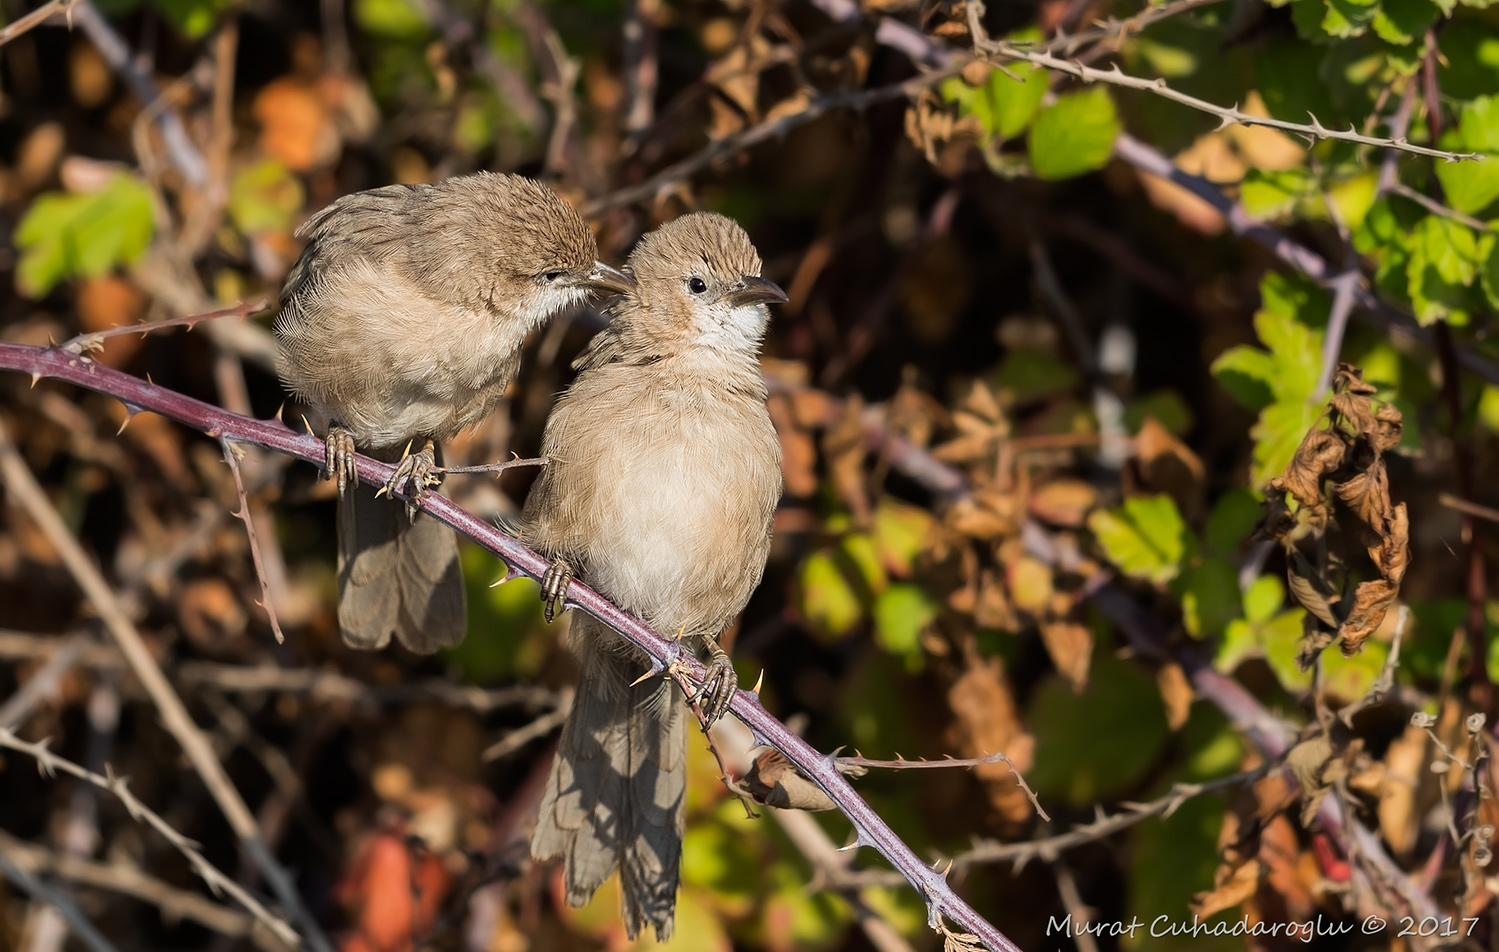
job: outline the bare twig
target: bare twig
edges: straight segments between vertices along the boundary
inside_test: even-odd
[[[157,330],[175,326],[192,327],[202,322],[227,317],[242,317],[259,312],[267,308],[264,300],[251,303],[242,303],[233,307],[205,313],[109,328],[104,330],[75,336],[58,346],[75,354],[91,354],[103,348],[103,341],[111,337],[129,334],[139,334],[143,336]]]
[[[873,847],[904,875],[927,906],[929,924],[935,931],[947,918],[975,935],[994,952],[1015,950],[1015,945],[952,890],[944,874],[926,865],[858,795],[834,765],[772,716],[751,692],[738,691],[729,709],[749,727],[757,744],[776,748],[833,800],[856,827],[855,845]],[[211,435],[266,447],[320,465],[325,455],[322,442],[309,435],[294,432],[279,421],[247,419],[58,349],[0,343],[0,367],[37,376],[57,377],[113,396],[132,406],[155,411]],[[675,663],[700,681],[706,670],[692,655],[577,581],[569,589],[568,604],[600,619],[643,651],[659,674]],[[548,569],[547,561],[512,537],[437,494],[429,494],[422,503],[428,513],[505,560],[510,569],[538,581]],[[371,480],[384,481],[393,473],[392,465],[361,456],[356,463]],[[18,469],[43,503],[45,498],[13,450],[4,456],[8,470]],[[144,655],[155,681],[170,692],[159,669]],[[100,584],[102,599],[110,596],[93,566],[86,566]],[[194,726],[199,750],[207,751],[207,743]],[[201,769],[223,773],[216,760]],[[77,543],[67,536],[67,544],[77,552]],[[57,519],[58,532],[67,534]]]
[[[46,741],[34,744],[23,741],[8,729],[0,728],[0,746],[30,755],[37,760],[38,766],[44,775],[51,776],[60,771],[78,778],[116,796],[124,805],[132,818],[153,828],[186,858],[193,869],[214,891],[228,894],[287,945],[298,945],[298,937],[288,924],[267,909],[254,897],[206,860],[193,842],[173,828],[160,816],[139,800],[128,788],[128,778],[97,774],[51,752]]]
[[[482,713],[509,708],[555,708],[560,702],[560,694],[541,687],[522,685],[508,688],[486,689],[435,680],[426,682],[384,685],[367,684],[330,670],[287,669],[270,666],[251,667],[194,661],[183,664],[176,673],[184,683],[208,685],[225,693],[266,692],[305,693],[320,701],[337,700],[360,704],[387,704],[417,701],[433,701]],[[4,641],[0,639],[0,655],[4,650]]]
[[[889,760],[874,760],[858,756],[839,756],[835,759],[841,764],[865,767],[892,769],[921,769],[970,767],[1002,762],[1007,766],[1041,818],[1049,822],[1051,818],[1040,804],[1039,799],[1011,759],[1002,751],[982,757],[961,759],[949,758],[934,761],[928,760],[911,761],[903,759]]]
[[[221,437],[220,442],[224,458],[229,467],[238,497],[239,510],[231,515],[243,522],[254,566],[262,595],[261,603],[278,644],[284,643],[285,639],[275,609],[275,599],[271,591],[254,524],[251,515],[251,508],[239,467],[237,454],[243,451]]]
[[[332,948],[301,900],[289,873],[276,861],[262,841],[253,817],[202,733],[171,686],[104,578],[72,535],[4,431],[0,427],[0,467],[11,503],[23,508],[54,547],[120,647],[129,666],[155,704],[168,731],[174,735],[245,848],[254,857],[280,901],[301,923],[305,938],[317,952],[330,952]],[[86,358],[55,350],[68,361],[81,362]]]
[[[1493,522],[1499,522],[1499,509],[1483,506],[1460,498],[1450,493],[1440,492],[1438,498],[1439,504],[1465,514]]]
[[[1443,205],[1426,195],[1398,181],[1391,184],[1389,191],[1415,202],[1433,214],[1453,220],[1481,232],[1495,232],[1499,230],[1487,223],[1461,212]]]
[[[71,29],[72,25],[71,9],[82,0],[50,0],[40,7],[0,29],[0,45],[6,44],[57,15],[65,15],[67,26]]]
[[[115,948],[82,913],[64,893],[41,881],[12,861],[5,851],[0,850],[0,873],[19,888],[55,909],[61,914],[75,935],[94,952],[116,952]]]
[[[56,876],[78,885],[107,890],[131,897],[158,907],[164,919],[192,921],[221,934],[237,938],[248,937],[259,947],[270,952],[290,947],[278,940],[253,916],[224,907],[195,893],[177,888],[129,863],[117,859],[107,863],[59,853],[0,831],[0,853],[17,867],[31,874]]]
[[[128,48],[117,32],[99,13],[90,0],[77,0],[71,14],[108,64],[125,82],[145,110],[155,110],[155,118],[173,164],[189,185],[195,188],[202,187],[207,181],[207,163],[201,151],[189,136],[180,116],[171,109],[161,108],[160,95],[153,80],[136,66]]]
[[[510,732],[494,744],[484,750],[480,758],[486,762],[494,761],[506,756],[533,740],[545,736],[562,725],[570,712],[573,704],[574,692],[569,687],[558,694],[556,707],[551,711],[541,715],[523,727]]]
[[[78,634],[60,640],[55,651],[49,656],[43,666],[30,677],[25,684],[0,707],[0,727],[13,729],[23,723],[35,706],[55,691],[62,677],[78,660],[88,640],[83,634]]]
[[[1371,685],[1364,696],[1341,709],[1338,713],[1339,719],[1347,726],[1351,727],[1353,716],[1365,709],[1381,702],[1395,686],[1395,672],[1398,666],[1402,638],[1411,614],[1409,606],[1402,604],[1399,608],[1389,653],[1380,674]]]

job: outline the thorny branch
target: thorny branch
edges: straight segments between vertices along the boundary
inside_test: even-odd
[[[33,756],[43,774],[51,777],[60,771],[80,779],[116,796],[126,808],[132,818],[153,828],[186,858],[194,871],[215,892],[229,895],[285,943],[294,946],[298,944],[297,934],[285,921],[267,909],[241,886],[206,860],[193,842],[169,825],[161,816],[141,802],[128,787],[128,778],[97,774],[53,753],[45,741],[33,744],[22,740],[8,729],[0,728],[0,746]]]
[[[755,744],[776,748],[831,798],[854,825],[857,835],[853,845],[872,847],[901,872],[927,905],[929,926],[945,932],[945,920],[955,923],[996,952],[1010,952],[1017,947],[954,892],[945,875],[923,862],[858,795],[829,758],[823,756],[771,715],[751,692],[739,690],[729,709],[750,728]],[[118,398],[132,411],[152,410],[217,438],[264,447],[321,465],[324,455],[322,443],[310,435],[295,433],[278,420],[264,421],[240,416],[58,349],[0,343],[0,368],[68,381]],[[569,589],[567,606],[581,609],[625,636],[648,656],[656,673],[665,673],[672,665],[683,667],[698,681],[706,674],[701,663],[677,643],[663,637],[577,581]],[[508,578],[520,573],[538,581],[546,572],[548,562],[515,539],[437,494],[430,494],[423,505],[428,513],[506,561]],[[358,460],[360,472],[379,482],[389,477],[394,467],[362,455]],[[247,832],[240,835],[247,843],[256,842],[252,819]],[[273,883],[272,866],[262,864]]]

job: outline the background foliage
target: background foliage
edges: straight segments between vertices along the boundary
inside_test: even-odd
[[[1050,919],[1391,920],[1391,931],[1330,941],[1394,943],[1400,915],[1477,917],[1475,940],[1493,935],[1486,727],[1499,666],[1490,596],[1499,393],[1490,328],[1499,297],[1499,160],[1458,162],[1319,134],[1330,130],[1457,153],[1499,153],[1499,14],[1480,1],[1042,0],[984,6],[968,0],[358,0],[88,0],[0,48],[0,217],[13,239],[0,258],[0,334],[28,344],[275,296],[305,216],[348,191],[494,168],[545,177],[592,218],[605,259],[620,262],[639,233],[689,208],[718,209],[743,223],[792,302],[777,311],[764,357],[787,474],[769,570],[733,637],[740,676],[823,750],[844,746],[874,758],[1010,755],[1053,819],[1043,823],[1006,766],[866,774],[858,789],[920,854],[953,857],[960,891],[1022,948],[1244,945],[1246,939],[1059,937]],[[469,547],[470,637],[438,658],[344,650],[334,616],[332,489],[309,468],[254,454],[243,465],[285,645],[273,642],[226,466],[213,443],[146,414],[132,419],[106,397],[3,379],[0,421],[146,634],[318,919],[342,949],[622,947],[611,885],[585,910],[560,909],[552,872],[530,866],[525,849],[572,664],[528,581],[487,588],[504,566]],[[41,684],[7,725],[100,772],[105,765],[257,895],[265,888],[31,519],[0,509],[0,699]],[[747,818],[696,741],[676,944],[693,949],[935,948],[918,898],[860,854],[848,876],[841,815],[818,814],[813,829]],[[1329,431],[1324,410],[1338,359],[1360,366],[1375,402],[1404,414],[1385,497],[1409,508],[1409,567],[1395,609],[1356,654],[1302,655],[1308,631],[1332,641],[1357,583],[1380,577],[1346,512],[1267,546],[1255,534],[1269,482],[1293,467],[1308,431]],[[105,793],[42,776],[12,750],[0,770],[0,853],[28,861],[71,854],[145,870],[169,891],[203,892],[186,861]],[[109,338],[95,359],[238,411],[269,417],[282,406],[264,316],[181,332]],[[534,451],[550,403],[601,314],[561,320],[529,344],[522,376],[499,413],[446,449],[460,463]],[[273,941],[175,912],[167,892],[132,899],[54,868],[56,881],[120,948],[221,948]],[[11,887],[0,900],[0,946],[43,950],[63,942],[44,906]],[[511,471],[499,483],[452,478],[444,490],[480,513],[514,515],[530,476]],[[1322,796],[1373,832],[1387,869],[1314,814]],[[1254,704],[1302,741],[1287,759],[1246,730]],[[1055,855],[1017,846],[1081,830]],[[58,644],[78,642],[76,659],[48,668]],[[1313,575],[1329,621],[1306,612]],[[1298,123],[1307,136],[1232,120]],[[1121,73],[1080,83],[1080,64]],[[1361,704],[1387,669],[1395,687]]]

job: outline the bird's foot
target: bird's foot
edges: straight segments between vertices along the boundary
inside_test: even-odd
[[[543,577],[541,585],[541,597],[544,604],[544,614],[546,621],[550,623],[559,612],[559,605],[565,610],[566,595],[574,575],[572,567],[564,560],[558,559],[551,563]]]
[[[703,715],[707,726],[711,726],[728,711],[729,705],[738,689],[737,674],[727,653],[715,641],[709,641],[705,676],[697,691],[688,697],[689,702],[702,701]]]
[[[400,490],[405,494],[408,517],[413,519],[420,505],[427,488],[441,483],[437,473],[434,442],[427,440],[423,449],[415,454],[411,453],[409,444],[395,470],[380,492],[394,494]]]
[[[355,460],[356,450],[352,433],[335,422],[328,427],[325,438],[325,465],[323,479],[336,479],[339,496],[344,494],[347,486],[358,487],[359,481]]]

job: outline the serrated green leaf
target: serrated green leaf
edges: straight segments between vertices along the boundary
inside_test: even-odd
[[[827,638],[839,637],[848,632],[863,616],[863,603],[831,552],[821,551],[807,555],[799,573],[799,608],[813,630]]]
[[[1254,324],[1259,337],[1269,350],[1275,365],[1274,373],[1267,382],[1277,401],[1304,401],[1313,395],[1321,369],[1322,332],[1290,316],[1270,310],[1262,310],[1255,315]]]
[[[1238,664],[1250,657],[1263,657],[1283,687],[1289,690],[1300,690],[1310,686],[1311,674],[1300,670],[1296,658],[1303,632],[1302,621],[1305,612],[1298,607],[1275,615],[1267,621],[1255,622],[1240,619],[1229,623],[1215,659],[1215,667],[1230,674]]]
[[[1499,199],[1499,159],[1491,158],[1486,162],[1435,162],[1435,170],[1449,204],[1458,211],[1478,215]],[[1442,146],[1449,149],[1490,154],[1499,153],[1499,97],[1485,96],[1466,104],[1461,112],[1457,133],[1443,136]]]
[[[1029,137],[1029,153],[1033,172],[1041,179],[1065,179],[1102,168],[1109,159],[1120,125],[1112,98],[1106,89],[1097,88],[1059,97],[1056,103],[1040,112],[1036,118]]]
[[[1022,81],[1018,82],[997,69],[993,71],[973,102],[973,110],[989,133],[1008,140],[1025,131],[1036,116],[1049,84],[1049,72],[1026,62],[1011,62],[1005,67]]]
[[[929,543],[936,523],[930,512],[920,507],[900,502],[889,496],[884,496],[874,512],[872,531],[880,562],[890,573],[902,577],[910,575],[917,557]]]
[[[1277,401],[1264,409],[1249,434],[1255,440],[1251,485],[1262,487],[1281,474],[1289,463],[1306,432],[1318,418],[1321,408],[1306,399],[1289,401]]]
[[[1195,542],[1171,497],[1165,495],[1132,497],[1117,509],[1096,511],[1089,516],[1088,525],[1110,561],[1125,575],[1163,585],[1176,577]]]
[[[1431,215],[1421,221],[1410,236],[1409,245],[1410,256],[1407,265],[1407,288],[1416,316],[1421,323],[1428,324],[1440,319],[1458,323],[1466,323],[1469,296],[1464,289],[1477,277],[1480,263],[1477,238],[1473,231],[1464,225],[1441,216]]]
[[[46,193],[37,197],[23,216],[14,233],[14,241],[21,254],[16,267],[16,285],[22,293],[32,297],[43,296],[62,280],[79,276],[98,276],[120,264],[134,262],[149,244],[154,228],[151,191],[145,183],[131,174],[119,172],[99,191],[84,193]]]
[[[1482,288],[1491,307],[1499,311],[1499,243],[1491,232],[1483,236],[1480,249],[1483,265],[1480,275]]]
[[[1401,45],[1412,43],[1416,39],[1423,36],[1439,17],[1439,10],[1431,0],[1383,0],[1372,24],[1375,33],[1382,39],[1392,44]]]
[[[1321,25],[1324,31],[1330,36],[1338,38],[1348,38],[1362,35],[1373,20],[1378,10],[1378,2],[1358,2],[1358,0],[1325,0],[1325,10]]]
[[[1182,397],[1175,390],[1159,390],[1130,401],[1124,409],[1124,422],[1130,433],[1137,433],[1147,419],[1154,419],[1171,433],[1180,436],[1189,431],[1193,424],[1193,412]]]
[[[1363,221],[1372,207],[1378,191],[1378,172],[1370,171],[1362,174],[1340,180],[1329,184],[1326,190],[1326,198],[1332,202],[1345,225],[1351,229],[1356,229]]]

